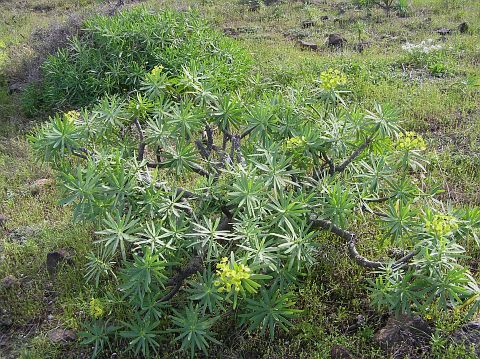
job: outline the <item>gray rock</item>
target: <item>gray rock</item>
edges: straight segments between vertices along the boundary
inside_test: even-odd
[[[307,49],[315,51],[319,50],[318,49],[318,45],[314,43],[309,42],[302,40],[298,40],[297,42],[300,46],[303,49]]]
[[[328,34],[327,45],[330,47],[342,47],[345,43],[346,45],[347,41],[344,37],[339,34],[330,34],[329,36]]]
[[[46,262],[47,270],[50,275],[54,275],[57,271],[59,264],[63,262],[67,262],[68,264],[72,264],[72,262],[70,254],[64,249],[59,249],[59,250],[52,252],[48,253]]]
[[[478,358],[480,358],[480,317],[464,325],[457,329],[452,335],[452,340],[458,344],[463,344],[467,348],[473,347],[474,351]]]
[[[8,275],[2,279],[0,283],[0,287],[7,289],[11,288],[19,283],[17,279],[17,278],[12,275]]]
[[[28,239],[37,234],[39,230],[36,228],[32,226],[22,226],[17,228],[16,228],[9,233],[8,237],[11,241],[20,243],[21,244],[25,243]]]
[[[67,342],[76,340],[77,337],[75,332],[72,330],[58,328],[52,330],[48,332],[48,338],[54,343],[65,343]]]
[[[49,187],[54,183],[54,180],[50,178],[41,178],[43,179],[39,179],[32,183],[30,187],[30,191],[32,195],[37,195],[44,190]]]
[[[302,22],[302,28],[305,29],[313,27],[316,25],[314,21],[312,20],[306,20]]]
[[[424,350],[427,351],[430,338],[433,331],[429,324],[423,320],[420,316],[413,316],[404,315],[397,317],[391,316],[384,327],[377,332],[374,336],[374,341],[378,343],[382,348],[392,354],[394,358],[400,358],[411,357],[412,353],[418,354]]]
[[[469,29],[469,27],[468,23],[464,22],[462,22],[458,27],[459,32],[462,33],[467,33]]]
[[[354,359],[354,357],[347,349],[340,345],[334,345],[331,350],[331,351],[330,355],[331,359]]]

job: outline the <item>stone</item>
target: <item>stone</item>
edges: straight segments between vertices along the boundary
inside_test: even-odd
[[[70,255],[67,251],[63,249],[59,249],[58,251],[50,252],[47,255],[47,260],[46,262],[47,270],[50,275],[54,275],[58,269],[58,265],[63,262],[67,262],[68,264],[72,264],[72,259],[71,261]]]
[[[48,332],[48,337],[52,343],[65,343],[67,342],[76,340],[77,337],[75,332],[72,330],[58,328],[52,330]]]
[[[5,230],[6,230],[6,226],[7,218],[5,215],[0,213],[0,228],[4,229]]]
[[[314,21],[310,20],[306,20],[302,22],[302,28],[305,29],[313,27],[316,25]]]
[[[37,195],[46,188],[51,186],[54,182],[54,180],[50,178],[41,178],[43,179],[39,179],[32,183],[30,187],[30,191],[32,195]]]
[[[328,34],[327,45],[330,47],[342,47],[345,43],[346,45],[347,41],[344,37],[339,34],[330,34],[329,36]]]
[[[314,43],[309,42],[302,40],[298,40],[297,42],[300,46],[303,49],[307,49],[315,51],[319,50],[318,49],[318,45]]]
[[[19,283],[17,279],[17,278],[12,275],[8,275],[2,279],[0,283],[0,287],[7,289],[11,288]]]
[[[21,92],[24,86],[23,84],[14,82],[16,83],[10,83],[8,86],[8,90],[9,94],[12,94]]]
[[[417,353],[428,350],[428,346],[433,330],[426,321],[425,321],[419,316],[402,315],[398,317],[391,316],[384,327],[374,334],[374,341],[378,343],[383,349],[393,354],[393,358],[401,358],[408,357],[413,352]]]
[[[468,323],[467,323],[459,328],[453,333],[451,337],[454,342],[458,344],[463,344],[467,349],[472,347],[476,355],[480,358],[480,317]]]
[[[447,28],[441,28],[436,30],[436,33],[440,34],[441,36],[445,36],[451,34],[451,30]]]
[[[469,27],[468,23],[464,22],[462,22],[458,27],[459,32],[462,33],[467,33],[469,29]]]
[[[9,233],[8,238],[12,241],[17,242],[21,244],[25,243],[28,239],[38,233],[38,229],[34,227],[30,226],[22,226],[13,230]]]
[[[330,355],[331,359],[354,359],[353,355],[345,348],[343,346],[339,345],[334,345],[331,350],[331,351]]]

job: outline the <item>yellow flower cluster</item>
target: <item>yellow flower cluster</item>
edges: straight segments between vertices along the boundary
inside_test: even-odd
[[[458,225],[455,217],[449,215],[435,214],[431,220],[427,220],[425,224],[426,229],[432,233],[439,235],[437,236],[442,236],[447,234],[457,229]]]
[[[156,76],[157,76],[163,71],[164,67],[161,65],[156,65],[150,72],[151,75]]]
[[[307,141],[304,136],[297,136],[290,138],[285,142],[284,141],[283,147],[288,154],[292,156],[292,162],[296,168],[309,169],[313,164],[313,160],[305,154],[305,148],[307,144]]]
[[[421,136],[416,133],[412,131],[408,131],[403,134],[401,132],[395,146],[397,149],[404,150],[424,150],[426,149],[426,145],[425,141]]]
[[[221,292],[225,291],[230,292],[232,288],[236,291],[240,291],[243,279],[249,279],[251,275],[250,272],[250,268],[242,264],[233,263],[233,269],[230,264],[227,257],[223,257],[221,262],[217,264],[217,268],[216,272],[219,277],[214,283],[215,286],[219,287],[217,291]]]
[[[93,317],[97,319],[103,316],[104,312],[104,308],[102,303],[99,299],[93,298],[90,301],[90,309],[89,307],[90,315]]]
[[[342,72],[336,69],[331,69],[321,72],[320,77],[321,82],[324,89],[328,91],[333,90],[337,88],[346,84],[347,83],[347,79],[346,75]]]
[[[69,122],[73,122],[77,120],[80,116],[80,113],[78,111],[72,110],[64,114],[65,119],[69,121]]]
[[[306,144],[306,140],[304,136],[299,137],[299,136],[289,138],[285,143],[284,146],[286,150],[291,151],[298,149],[300,147],[304,147]]]

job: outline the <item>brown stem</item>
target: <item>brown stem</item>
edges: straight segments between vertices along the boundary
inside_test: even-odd
[[[197,140],[196,139],[195,144],[202,158],[207,160],[209,156],[209,154],[208,150],[207,150],[202,142],[203,141]]]
[[[331,232],[346,241],[349,255],[356,263],[364,267],[376,269],[388,266],[385,262],[374,261],[370,260],[360,254],[356,248],[356,244],[358,240],[357,236],[355,234],[336,226],[332,222],[320,219],[313,219],[312,222],[313,227],[329,230]],[[397,268],[402,266],[407,263],[413,258],[416,253],[415,251],[411,251],[406,255],[395,262],[393,266]]]
[[[205,129],[205,131],[207,135],[207,150],[209,154],[211,153],[213,146],[214,142],[213,135],[213,131],[212,129],[208,124]]]
[[[346,169],[348,165],[360,155],[363,151],[365,149],[369,146],[372,140],[372,137],[368,137],[365,141],[365,142],[360,145],[344,162],[337,166],[334,165],[330,167],[330,174],[332,174],[342,172]]]
[[[166,286],[172,286],[172,289],[166,295],[161,298],[158,302],[164,302],[168,301],[174,297],[180,290],[185,280],[192,275],[200,271],[204,268],[204,255],[198,255],[192,257],[185,267],[181,269],[172,277],[167,281]],[[232,217],[225,215],[219,225],[218,229],[219,231],[230,230],[232,225]]]
[[[159,300],[159,302],[164,302],[169,300],[174,297],[176,293],[180,290],[183,283],[188,277],[202,270],[204,266],[203,261],[203,256],[193,256],[190,260],[185,267],[181,269],[171,278],[167,281],[166,286],[173,286],[169,293],[168,293]]]
[[[240,139],[242,139],[249,135],[258,125],[254,126],[252,126],[252,127],[248,129],[240,135]]]
[[[140,141],[138,147],[137,161],[142,161],[144,157],[144,154],[146,145],[142,128],[138,120],[138,118],[135,118],[134,122],[133,122],[139,134]]]

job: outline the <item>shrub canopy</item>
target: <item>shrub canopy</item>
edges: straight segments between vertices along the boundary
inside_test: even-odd
[[[32,113],[39,110],[49,111],[68,108],[77,108],[91,104],[105,95],[121,94],[125,95],[141,87],[141,81],[146,73],[152,70],[154,66],[162,66],[166,75],[175,76],[183,73],[185,67],[193,74],[200,73],[209,81],[203,81],[205,86],[214,88],[218,91],[235,89],[244,79],[251,62],[243,50],[236,46],[234,41],[221,35],[210,27],[196,13],[169,11],[155,12],[142,8],[136,8],[129,11],[123,11],[114,16],[96,16],[86,20],[79,36],[70,39],[68,47],[59,49],[57,53],[48,57],[41,68],[42,81],[31,86],[24,97],[24,102],[27,112]]]

